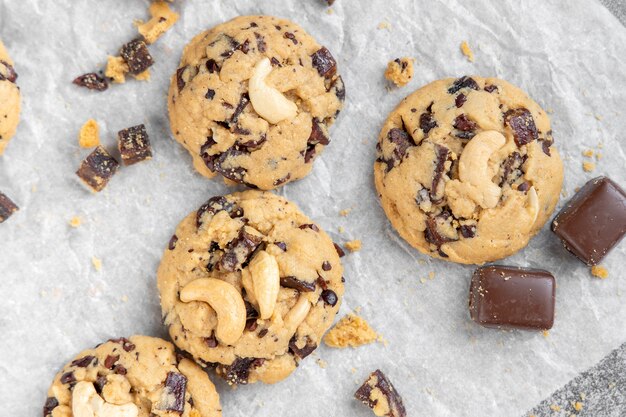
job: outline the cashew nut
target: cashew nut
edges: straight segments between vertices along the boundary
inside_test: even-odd
[[[533,185],[528,191],[528,204],[527,208],[531,214],[532,218],[531,224],[534,224],[538,216],[539,210],[539,202],[537,193]]]
[[[243,333],[246,322],[246,308],[242,297],[238,290],[230,283],[214,278],[201,278],[188,283],[180,292],[180,298],[182,302],[201,301],[207,303],[214,309],[217,315],[217,319],[216,338],[222,343],[230,345],[236,342]]]
[[[254,66],[252,77],[249,79],[249,95],[251,103],[254,109],[259,115],[270,123],[276,124],[283,120],[292,119],[297,115],[297,106],[279,91],[269,86],[265,83],[265,79],[272,72],[272,66],[269,58],[264,58]]]
[[[474,191],[478,194],[476,200],[483,208],[495,208],[501,196],[502,190],[491,179],[491,175],[489,174],[488,163],[490,156],[503,146],[506,142],[505,137],[500,133],[496,131],[485,131],[479,133],[471,139],[462,152],[459,162],[459,178],[461,182],[467,183],[475,187]]]
[[[267,319],[271,317],[275,308],[280,285],[280,276],[278,264],[275,258],[265,251],[260,251],[252,260],[248,267],[251,275],[254,292],[256,300],[259,306],[261,319]]]
[[[72,393],[72,411],[73,417],[137,417],[139,413],[138,407],[133,403],[129,403],[121,405],[110,404],[104,401],[96,391],[92,382],[80,381],[74,387]]]
[[[284,319],[284,324],[286,329],[291,332],[295,331],[297,328],[304,320],[307,316],[309,312],[311,307],[311,303],[306,295],[301,295],[296,303],[286,315]]]

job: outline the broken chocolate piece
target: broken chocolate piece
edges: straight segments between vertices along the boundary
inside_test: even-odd
[[[245,155],[247,152],[236,145],[222,153],[213,155],[203,154],[203,160],[205,164],[211,171],[220,173],[224,177],[238,183],[244,183],[244,177],[247,171],[245,168],[238,166],[228,166],[227,161],[241,155]]]
[[[420,115],[419,124],[420,128],[424,133],[426,135],[434,128],[438,125],[436,120],[434,118],[432,111],[432,107],[433,103],[431,103],[426,112]]]
[[[335,248],[337,253],[340,258],[345,256],[345,251],[337,244],[333,242],[333,244]]]
[[[264,53],[266,50],[267,46],[263,36],[256,32],[254,33],[256,40],[257,44],[257,48],[259,52]]]
[[[250,101],[248,93],[245,93],[241,95],[240,100],[232,116],[231,115],[230,123],[235,125],[238,121],[238,119],[241,114]]]
[[[355,398],[372,409],[377,416],[396,417],[406,417],[406,411],[402,399],[391,382],[381,371],[377,369],[373,372],[359,389],[355,392]]]
[[[310,292],[315,291],[316,286],[315,283],[312,283],[301,280],[293,276],[280,277],[280,285],[284,287],[289,288],[295,289],[301,292]]]
[[[314,145],[321,144],[325,146],[331,142],[328,137],[327,130],[325,125],[319,122],[318,118],[312,118],[312,129],[308,141],[307,140],[308,145]]]
[[[109,181],[116,172],[119,166],[118,161],[113,157],[101,146],[97,146],[87,157],[81,164],[76,174],[92,191],[99,192],[105,188]]]
[[[387,140],[388,140],[395,145],[391,158],[389,160],[385,161],[387,165],[387,171],[391,170],[396,164],[402,161],[410,147],[414,146],[414,142],[410,136],[405,130],[398,128],[392,128],[387,135]]]
[[[513,152],[502,164],[500,169],[501,173],[499,184],[500,188],[505,184],[513,184],[517,180],[524,175],[524,171],[523,166],[527,159],[527,155],[522,156],[517,152]]]
[[[303,224],[299,226],[299,229],[303,230],[310,229],[316,232],[319,232],[319,228],[317,225],[313,224]]]
[[[84,368],[88,367],[92,362],[95,358],[94,356],[86,356],[75,360],[71,362],[71,366],[74,366]]]
[[[73,372],[65,372],[60,378],[60,382],[63,384],[71,384],[77,381]]]
[[[43,410],[43,417],[47,417],[51,416],[52,412],[59,404],[58,400],[54,397],[48,397],[44,405]]]
[[[109,369],[113,369],[114,366],[120,356],[118,355],[107,355],[107,356],[105,359],[104,364],[105,368]]]
[[[338,298],[335,292],[329,289],[324,289],[321,293],[321,297],[324,302],[332,307],[333,307],[337,304]]]
[[[108,83],[106,79],[95,73],[88,73],[80,76],[73,80],[73,83],[79,86],[84,87],[91,90],[103,91],[108,88]]]
[[[445,211],[438,215],[428,217],[426,221],[426,228],[424,232],[426,241],[434,245],[439,248],[444,244],[449,242],[456,241],[459,239],[457,231],[452,224],[453,217],[449,212]]]
[[[247,384],[251,368],[257,367],[262,365],[264,361],[263,359],[255,358],[238,358],[229,366],[219,367],[224,377],[229,384],[242,385]]]
[[[6,61],[0,60],[0,81],[7,80],[10,82],[15,83],[18,77],[18,75],[15,71],[14,67]]]
[[[465,132],[473,131],[477,128],[477,124],[473,121],[468,118],[466,114],[461,114],[454,119],[453,126],[454,128]]]
[[[341,76],[337,76],[332,82],[330,89],[333,90],[336,96],[341,102],[345,101],[346,90],[345,89],[345,85]],[[340,110],[338,110],[336,114],[338,114]]]
[[[108,340],[111,342],[121,344],[124,351],[129,352],[133,351],[134,350],[136,346],[132,343],[126,338],[124,337],[120,337],[122,338],[110,339]]]
[[[459,229],[459,231],[464,238],[474,238],[476,234],[476,225],[461,225]]]
[[[303,347],[299,348],[296,343],[297,341],[295,334],[291,339],[288,346],[291,352],[298,358],[303,359],[310,355],[317,347],[317,344],[313,341],[306,337],[305,343]]]
[[[185,404],[185,397],[187,382],[187,378],[182,374],[174,372],[168,372],[161,398],[160,409],[168,411],[173,411],[179,413],[183,413]]]
[[[133,74],[138,74],[144,71],[154,64],[154,61],[148,50],[145,42],[136,38],[135,40],[129,42],[123,46],[120,51],[120,55],[126,62],[129,68],[129,72]]]
[[[327,78],[331,77],[335,74],[336,70],[336,62],[334,58],[330,52],[326,47],[323,47],[311,55],[313,68],[316,68],[320,76]]]
[[[7,196],[0,191],[0,223],[6,221],[11,215],[19,210],[18,206]]]
[[[283,36],[285,36],[283,37],[292,41],[295,46],[296,44],[297,46],[298,42],[294,34],[290,32],[285,32]]]
[[[435,143],[435,165],[432,183],[429,195],[431,200],[434,204],[438,204],[443,201],[445,188],[445,180],[443,176],[446,162],[450,153],[449,148]]]
[[[242,265],[247,262],[248,258],[262,242],[262,237],[254,234],[249,233],[246,229],[255,230],[244,226],[240,231],[237,238],[234,239],[226,246],[224,254],[220,260],[218,266],[221,271],[233,272],[242,268]]]
[[[538,132],[534,120],[530,111],[525,108],[518,108],[507,111],[504,115],[504,126],[510,126],[513,132],[514,140],[518,147],[529,143],[534,140],[538,140]]]
[[[486,85],[484,88],[484,90],[490,93],[494,93],[493,92],[498,90],[498,87],[495,85]]]
[[[168,244],[168,248],[169,250],[173,250],[176,248],[177,240],[178,242],[178,237],[174,234],[171,238]]]
[[[243,209],[234,203],[229,201],[223,196],[216,196],[211,198],[198,209],[196,215],[196,223],[197,227],[201,226],[203,222],[205,213],[209,213],[211,217],[220,211],[224,211],[228,212],[231,218],[243,217]]]
[[[455,104],[457,108],[459,108],[463,106],[467,99],[467,97],[465,94],[461,93],[455,98]]]
[[[466,88],[477,90],[479,89],[478,85],[472,77],[464,76],[454,81],[453,85],[448,89],[448,94],[454,94],[461,89]]]
[[[131,165],[144,160],[153,158],[149,138],[144,125],[142,124],[118,131],[118,146],[124,165]]]
[[[586,183],[556,216],[552,223],[552,230],[561,240],[566,249],[590,266],[597,265],[622,239],[626,233],[626,192],[617,184],[607,177],[597,177]]]
[[[553,326],[555,306],[555,280],[553,275],[543,270],[501,266],[487,266],[478,268],[473,275],[470,288],[469,303],[470,316],[477,323],[486,327],[534,330],[548,330]]]

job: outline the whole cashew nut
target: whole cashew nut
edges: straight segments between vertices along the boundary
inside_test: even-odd
[[[221,342],[228,345],[235,343],[243,333],[246,322],[246,308],[242,297],[238,290],[230,283],[214,278],[201,278],[188,283],[180,292],[180,298],[182,302],[201,301],[207,303],[214,309],[217,315],[217,319],[216,338]]]
[[[290,332],[294,332],[297,328],[304,320],[307,316],[311,308],[311,304],[307,296],[301,295],[296,303],[286,315],[284,319],[284,324],[286,329]]]
[[[459,162],[459,178],[461,182],[470,184],[475,187],[475,192],[479,194],[476,200],[483,208],[493,208],[497,205],[502,193],[501,188],[492,181],[488,168],[488,162],[491,155],[503,146],[506,142],[505,137],[500,133],[496,131],[485,131],[479,133],[470,140],[461,154]]]
[[[274,257],[265,251],[260,251],[252,260],[248,267],[251,276],[254,293],[257,302],[259,306],[261,319],[267,319],[271,317],[274,311],[276,305],[280,284],[280,276],[278,263]]]
[[[110,404],[104,401],[96,391],[92,382],[80,381],[74,387],[72,393],[72,413],[73,417],[137,417],[139,412],[138,407],[133,403],[129,403],[121,405]]]
[[[249,79],[249,95],[251,103],[256,113],[269,122],[269,123],[276,124],[283,120],[292,119],[297,115],[297,108],[296,104],[289,100],[279,91],[269,86],[265,83],[265,79],[272,72],[272,66],[269,58],[264,58],[254,66],[252,77]]]
[[[532,218],[531,225],[534,224],[538,216],[539,210],[539,203],[538,196],[536,190],[533,185],[528,191],[528,204],[527,208],[531,214]]]

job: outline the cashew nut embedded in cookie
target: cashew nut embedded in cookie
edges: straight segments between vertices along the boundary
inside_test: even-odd
[[[180,298],[182,302],[201,301],[207,303],[214,309],[217,315],[217,319],[216,338],[222,343],[229,345],[233,344],[242,336],[246,322],[246,308],[242,297],[238,290],[231,284],[225,281],[213,278],[201,278],[188,283],[180,292]]]
[[[271,317],[275,308],[278,294],[280,287],[280,276],[278,263],[274,257],[265,251],[260,251],[252,260],[248,267],[251,276],[254,293],[257,302],[259,306],[261,319],[267,319]]]
[[[102,399],[95,389],[93,383],[84,381],[80,381],[74,387],[72,393],[72,413],[73,417],[137,417],[139,413],[138,407],[133,403],[129,403],[121,405],[110,404]]]
[[[533,185],[528,191],[528,202],[527,209],[531,214],[532,220],[530,225],[534,224],[538,216],[539,210],[539,203],[538,196],[536,190]]]
[[[285,97],[281,92],[274,88],[267,85],[265,81],[266,77],[272,72],[272,66],[269,58],[264,58],[254,66],[252,77],[249,79],[249,96],[252,105],[257,114],[270,123],[275,124],[287,119],[293,119],[297,114],[297,105]]]
[[[290,332],[295,332],[299,325],[304,321],[307,316],[309,312],[311,307],[311,303],[306,295],[301,295],[296,303],[286,315],[284,319],[284,325],[286,329]]]
[[[485,131],[479,133],[471,139],[462,152],[459,162],[459,178],[461,182],[474,186],[477,193],[481,194],[477,200],[483,208],[495,208],[501,196],[502,191],[500,187],[492,181],[489,171],[488,162],[492,154],[501,148],[506,142],[505,137],[500,133],[496,131]]]

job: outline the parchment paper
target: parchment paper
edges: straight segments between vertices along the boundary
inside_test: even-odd
[[[588,269],[562,248],[547,226],[524,250],[503,263],[551,269],[558,279],[556,323],[550,334],[485,330],[470,321],[467,308],[468,285],[473,268],[429,259],[407,246],[391,228],[377,200],[372,175],[376,137],[385,118],[403,97],[425,83],[439,78],[467,74],[502,77],[523,88],[551,114],[556,145],[564,157],[566,175],[564,193],[571,198],[575,189],[596,175],[607,174],[626,187],[624,164],[626,29],[596,0],[544,1],[483,1],[337,0],[331,12],[318,0],[186,0],[175,5],[182,15],[179,23],[150,49],[156,60],[149,83],[131,81],[98,94],[71,85],[73,77],[105,66],[106,56],[137,35],[131,21],[146,18],[148,1],[0,0],[0,35],[15,60],[23,96],[22,122],[0,163],[0,186],[22,209],[0,228],[0,415],[39,416],[48,385],[59,368],[81,350],[114,336],[137,334],[165,336],[154,278],[161,254],[177,223],[211,196],[229,191],[218,179],[210,181],[193,172],[189,154],[170,137],[166,109],[166,90],[185,43],[199,32],[240,14],[270,14],[294,19],[334,53],[347,86],[347,105],[331,132],[332,143],[317,161],[311,175],[278,191],[298,204],[339,242],[361,238],[364,249],[344,258],[347,289],[340,316],[356,308],[389,343],[339,351],[322,346],[288,379],[274,386],[255,385],[233,389],[218,381],[225,416],[369,416],[371,412],[351,398],[358,385],[374,368],[382,368],[402,395],[411,416],[514,416],[522,413],[626,340],[625,243],[602,262],[611,273],[606,281],[591,277]],[[80,186],[74,172],[87,152],[78,148],[76,134],[88,117],[100,121],[103,145],[114,151],[117,130],[145,122],[156,154],[152,161],[121,169],[103,193],[92,195]],[[383,75],[386,62],[401,55],[417,58],[415,79],[405,88],[388,90]],[[594,173],[582,172],[583,150],[599,150],[603,155]],[[463,39],[475,50],[476,62],[471,64],[458,50]],[[68,223],[73,216],[81,216],[82,226],[73,229]],[[102,260],[100,272],[92,264],[92,256]],[[340,217],[339,210],[353,208],[348,217]],[[316,363],[318,357],[328,363],[324,369]]]

